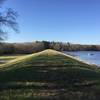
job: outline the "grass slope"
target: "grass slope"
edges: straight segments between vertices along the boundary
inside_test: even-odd
[[[16,59],[20,57],[24,56],[26,55],[1,55],[0,58],[0,66],[2,66],[2,65],[7,63],[12,60]]]
[[[99,82],[100,84],[100,73],[98,68],[94,66],[86,64],[71,57],[62,53],[52,50],[49,49],[38,53],[25,56],[18,58],[7,63],[1,66],[0,73],[0,99],[3,100],[62,100],[60,99],[67,100],[73,100],[71,99],[78,100],[95,100],[98,98],[99,98],[100,87]]]

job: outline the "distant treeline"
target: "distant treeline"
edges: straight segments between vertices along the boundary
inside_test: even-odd
[[[28,54],[37,52],[47,49],[53,49],[59,51],[100,51],[100,45],[86,45],[74,44],[67,42],[66,43],[60,42],[56,42],[42,41],[35,41],[37,42],[23,43],[0,43],[0,54]]]

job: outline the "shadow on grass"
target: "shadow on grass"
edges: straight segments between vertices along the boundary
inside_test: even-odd
[[[75,66],[35,66],[31,66],[26,67],[27,65],[25,67],[17,68],[16,68],[9,70],[1,71],[0,74],[0,96],[1,100],[41,100],[100,100],[96,98],[99,98],[100,90],[99,84],[97,81],[100,77],[99,73],[94,71],[87,68],[83,68]],[[9,99],[6,99],[7,98]]]

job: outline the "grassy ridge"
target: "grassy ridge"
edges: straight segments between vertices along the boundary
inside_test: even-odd
[[[16,59],[1,66],[0,75],[0,98],[3,100],[28,100],[38,100],[59,100],[63,98],[63,100],[73,100],[71,99],[77,100],[96,100],[97,96],[99,99],[100,85],[100,74],[97,68],[94,66],[89,65],[72,58],[72,57],[67,56],[62,53],[56,51],[50,50],[46,50],[39,53],[34,54],[21,57]]]
[[[0,66],[1,66],[11,61],[20,57],[24,56],[26,55],[4,55],[0,56]]]

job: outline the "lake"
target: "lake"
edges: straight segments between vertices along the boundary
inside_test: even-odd
[[[95,64],[100,66],[100,51],[78,51],[68,52],[64,51],[63,53],[68,54],[81,59],[82,60],[90,63]]]

